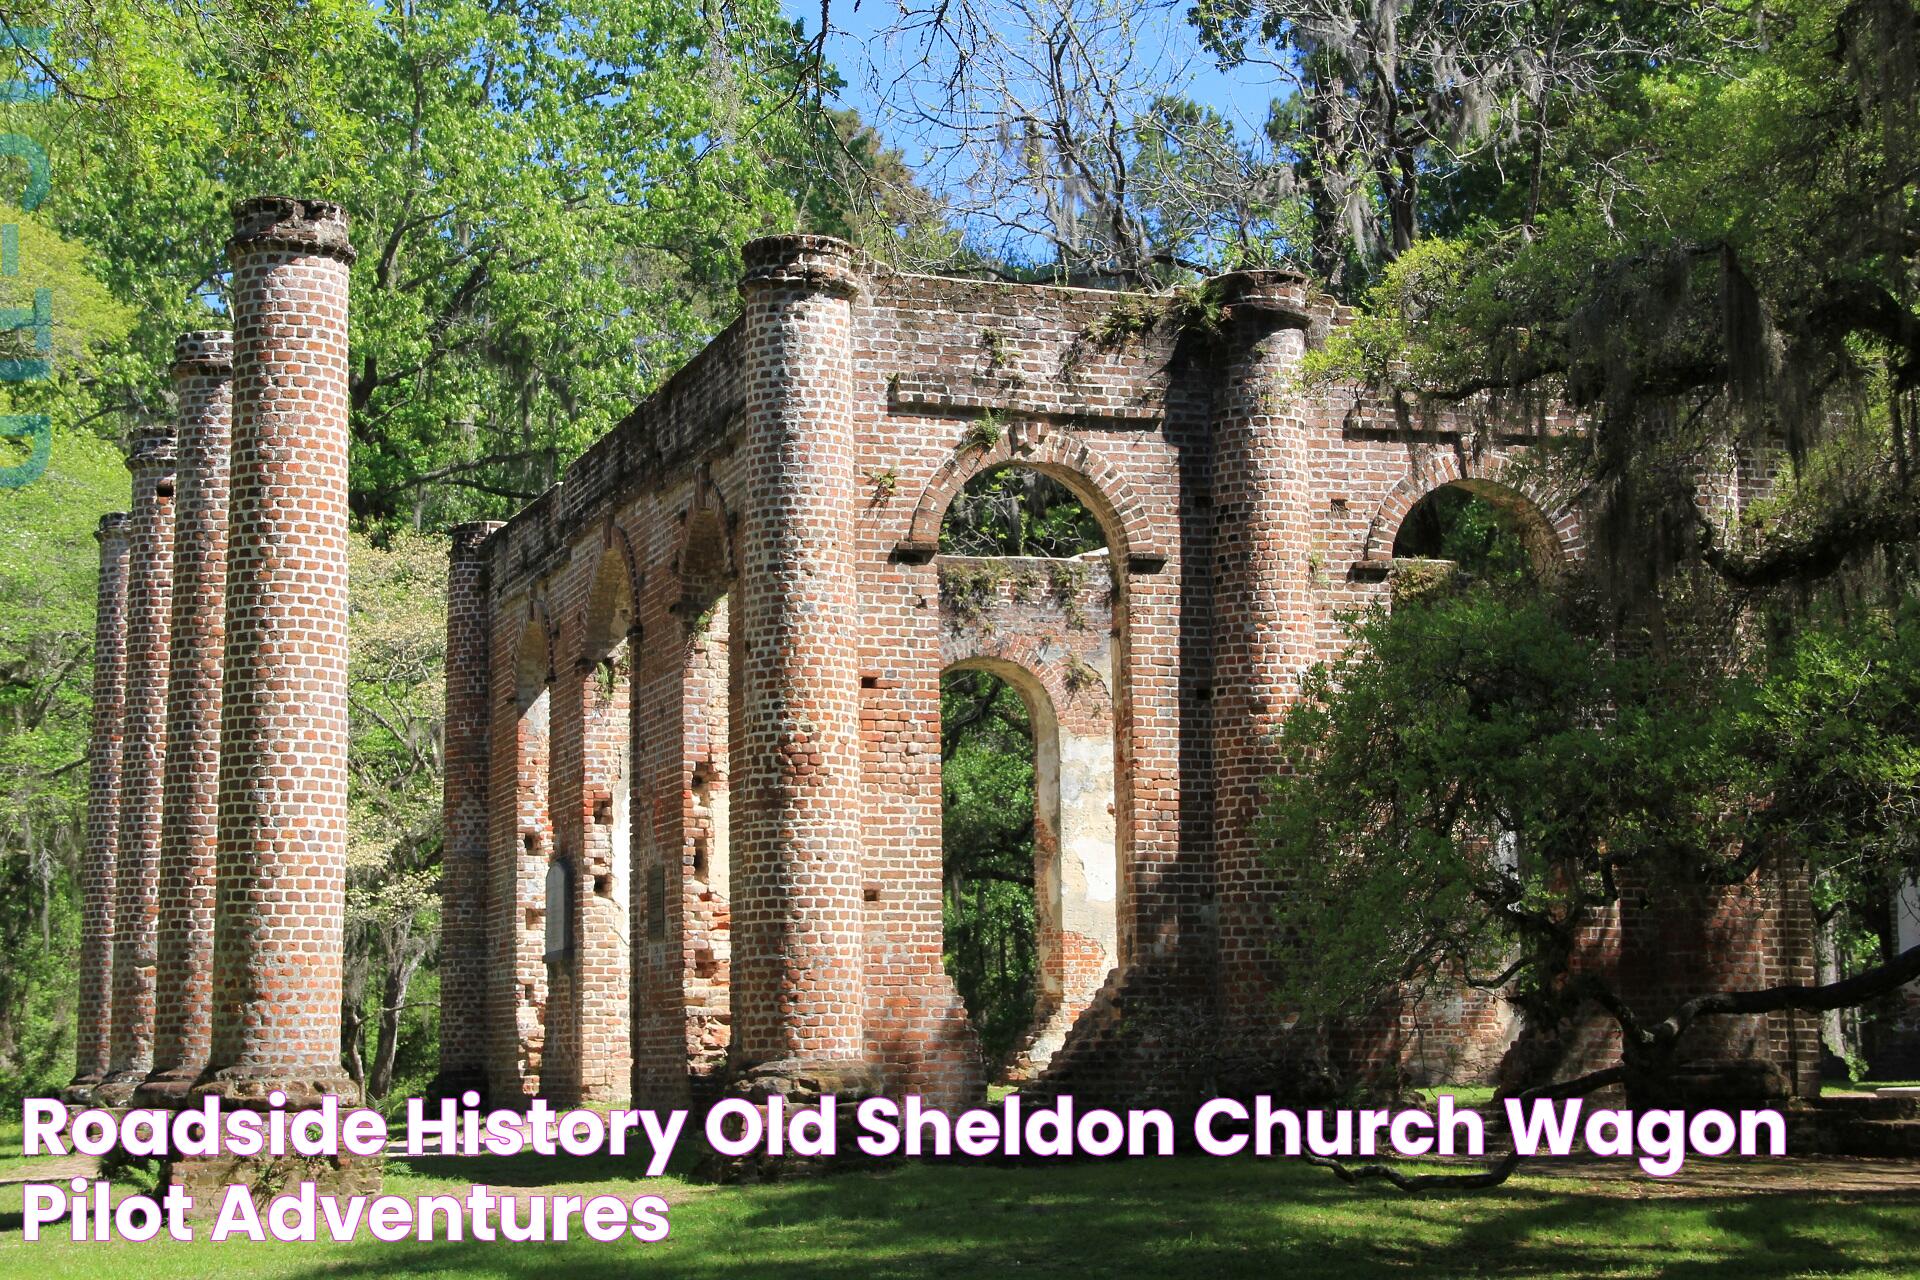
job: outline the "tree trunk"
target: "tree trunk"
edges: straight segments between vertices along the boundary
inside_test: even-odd
[[[391,1088],[401,1015],[410,985],[422,957],[409,936],[389,953],[382,1004],[377,1025],[375,1056],[365,1091],[372,1097],[384,1098]]]

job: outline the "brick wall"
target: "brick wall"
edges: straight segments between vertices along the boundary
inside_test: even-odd
[[[1416,502],[1442,484],[1470,488],[1523,514],[1542,567],[1570,565],[1585,552],[1582,510],[1515,459],[1571,422],[1504,424],[1480,404],[1442,412],[1292,377],[1302,354],[1345,318],[1293,277],[1259,272],[1220,282],[1226,332],[1190,332],[1117,293],[895,275],[820,237],[782,237],[750,248],[744,317],[484,545],[491,673],[489,1074],[497,1092],[538,1090],[541,1046],[578,1023],[573,995],[547,1003],[536,944],[545,858],[574,829],[593,863],[591,818],[616,773],[595,738],[610,721],[581,690],[609,548],[619,546],[632,602],[630,880],[632,1094],[670,1103],[709,1090],[723,1047],[732,1072],[783,1058],[874,1067],[888,1088],[953,1101],[976,1097],[985,1077],[966,1015],[942,969],[939,675],[958,659],[1003,660],[1029,674],[1049,663],[1030,639],[1051,634],[1084,662],[1079,635],[997,598],[994,639],[957,640],[936,551],[945,506],[974,475],[1010,463],[1046,472],[1078,494],[1108,535],[1112,589],[1097,636],[1113,770],[1112,964],[1047,1068],[1052,1085],[1189,1091],[1231,1054],[1266,1071],[1287,1044],[1284,1013],[1269,1002],[1265,916],[1278,893],[1248,828],[1267,767],[1265,746],[1304,667],[1343,644],[1341,616],[1391,592],[1394,534]],[[1356,1043],[1318,1057],[1398,1076],[1486,1070],[1511,1038],[1512,1018],[1497,998],[1438,993],[1378,1011]],[[1782,916],[1750,920],[1750,946],[1791,959],[1802,940]],[[622,1046],[567,1039],[583,1078],[618,1072]],[[1081,705],[1047,687],[1065,725]],[[539,731],[541,698],[552,701],[552,735]]]

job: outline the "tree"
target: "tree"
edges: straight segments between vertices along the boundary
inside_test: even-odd
[[[223,247],[233,198],[272,190],[338,200],[353,215],[352,508],[362,521],[432,526],[499,511],[530,498],[713,333],[733,310],[739,245],[753,234],[795,228],[820,157],[843,148],[809,91],[832,73],[771,0],[701,10],[661,0],[586,5],[569,0],[420,4],[326,0],[288,8],[232,2],[185,7],[47,0],[8,13],[10,27],[51,26],[48,49],[15,53],[16,77],[47,89],[50,99],[7,106],[8,126],[40,141],[54,176],[43,212],[59,232],[94,247],[110,288],[140,323],[95,393],[96,407],[160,414],[173,334],[218,325],[226,304]]]
[[[443,778],[446,548],[438,539],[400,533],[383,548],[359,536],[350,545],[350,704],[347,976],[343,1008],[343,1047],[349,1074],[371,1098],[383,1098],[391,1090],[413,981],[435,952],[439,918],[439,885],[443,836],[440,790]],[[364,1045],[369,1014],[373,1022],[372,1057],[367,1061]]]
[[[0,1102],[55,1091],[71,1077],[78,920],[78,868],[84,843],[90,698],[93,663],[93,603],[100,560],[94,533],[100,514],[126,504],[127,476],[117,449],[82,431],[56,430],[46,472],[20,489],[0,489]]]
[[[1787,1009],[1822,1011],[1854,1006],[1920,977],[1920,947],[1885,956],[1868,971],[1824,986],[1700,992],[1660,1014],[1634,1008],[1602,976],[1575,964],[1579,932],[1620,901],[1626,884],[1653,898],[1703,885],[1740,885],[1768,858],[1800,858],[1824,884],[1885,895],[1920,870],[1911,814],[1920,795],[1920,722],[1911,711],[1920,688],[1920,612],[1912,608],[1847,629],[1807,631],[1750,673],[1713,677],[1695,668],[1621,656],[1589,637],[1546,596],[1505,584],[1430,591],[1358,621],[1345,656],[1312,669],[1280,735],[1277,776],[1264,834],[1287,886],[1275,922],[1286,947],[1279,999],[1311,1021],[1352,1015],[1404,987],[1461,982],[1508,992],[1535,1033],[1561,1025],[1590,1003],[1620,1024],[1621,1060],[1562,1086],[1534,1085],[1533,1093],[1578,1094],[1623,1081],[1632,1095],[1659,1088],[1685,1032],[1704,1018]],[[1363,1172],[1415,1188],[1437,1182],[1376,1167]],[[1471,1181],[1498,1182],[1514,1165],[1506,1160]]]
[[[1874,560],[1906,563],[1918,525],[1912,490],[1920,337],[1916,297],[1915,145],[1916,15],[1909,2],[1796,0],[1765,13],[1721,11],[1729,38],[1717,59],[1650,66],[1637,74],[1625,108],[1579,118],[1554,209],[1527,225],[1490,218],[1414,247],[1385,270],[1358,323],[1322,356],[1323,371],[1362,378],[1412,396],[1450,401],[1493,395],[1517,406],[1565,401],[1587,413],[1585,444],[1565,456],[1580,478],[1609,493],[1604,508],[1627,519],[1608,545],[1651,564],[1696,563],[1738,588],[1807,587]],[[1788,455],[1782,495],[1735,539],[1700,518],[1687,461],[1726,448]]]
[[[1540,211],[1556,127],[1569,111],[1675,51],[1676,11],[1668,6],[1564,0],[1517,4],[1504,0],[1391,0],[1196,0],[1190,15],[1211,49],[1228,65],[1260,62],[1292,89],[1269,126],[1286,147],[1311,212],[1313,269],[1339,292],[1412,247],[1428,215],[1428,185],[1444,188],[1455,175],[1489,163],[1524,190],[1519,217],[1529,227]]]
[[[1251,139],[1240,139],[1225,118],[1179,92],[1186,73],[1165,47],[1171,8],[1128,0],[901,0],[886,42],[905,55],[903,71],[874,85],[897,127],[930,139],[925,174],[947,197],[947,213],[978,253],[927,265],[974,268],[997,264],[1000,273],[1130,287],[1154,287],[1198,272],[1273,261],[1284,255],[1297,212],[1286,173]]]

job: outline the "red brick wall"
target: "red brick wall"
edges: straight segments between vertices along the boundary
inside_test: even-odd
[[[1502,425],[1482,405],[1435,413],[1347,388],[1290,382],[1298,357],[1343,317],[1288,276],[1259,274],[1222,283],[1230,318],[1222,341],[1139,319],[1139,305],[1112,293],[894,275],[821,238],[783,237],[750,249],[744,318],[575,464],[560,485],[487,540],[493,707],[491,943],[501,981],[492,996],[494,1086],[538,1087],[529,1063],[545,1030],[519,936],[540,898],[507,833],[590,809],[586,738],[555,740],[555,761],[531,770],[513,705],[515,655],[536,616],[564,685],[574,683],[597,566],[616,536],[630,555],[639,648],[632,667],[633,1092],[640,1100],[685,1098],[726,1044],[734,1071],[774,1058],[866,1059],[887,1083],[953,1101],[977,1095],[983,1079],[972,1034],[942,966],[938,676],[947,663],[936,542],[945,506],[973,475],[1010,462],[1044,471],[1075,490],[1103,525],[1115,557],[1109,689],[1115,738],[1119,965],[1052,1066],[1053,1079],[1189,1087],[1227,1053],[1257,1060],[1284,1047],[1283,1014],[1262,995],[1273,884],[1247,828],[1268,766],[1265,742],[1305,665],[1342,645],[1341,615],[1385,595],[1398,522],[1432,488],[1459,483],[1527,511],[1543,563],[1583,553],[1580,509],[1511,461],[1537,438],[1538,425]],[[1510,1024],[1494,1000],[1446,996],[1383,1011],[1363,1060],[1426,1073],[1482,1069],[1505,1044]],[[702,840],[713,858],[713,815],[695,791],[724,781],[731,831],[726,884],[697,872]],[[691,625],[724,593],[726,642]],[[728,671],[725,743],[715,715],[722,649]],[[556,685],[556,736],[569,713]]]

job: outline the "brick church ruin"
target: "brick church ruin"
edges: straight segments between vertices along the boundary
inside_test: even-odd
[[[900,275],[825,237],[791,235],[747,246],[740,318],[513,520],[454,530],[448,620],[440,1088],[677,1106],[755,1083],[920,1094],[940,1106],[976,1100],[996,1069],[1056,1090],[1215,1088],[1235,1063],[1267,1062],[1290,1033],[1269,992],[1273,882],[1254,830],[1276,729],[1304,669],[1342,644],[1341,615],[1392,593],[1399,524],[1434,489],[1463,486],[1517,513],[1544,568],[1582,556],[1584,512],[1523,462],[1541,436],[1468,413],[1415,417],[1354,387],[1303,383],[1300,361],[1344,315],[1293,274],[1241,271],[1210,283],[1223,317],[1217,334],[1186,333],[1124,293]],[[346,215],[324,202],[262,198],[236,207],[232,334],[186,334],[178,347],[178,427],[135,440],[132,513],[104,519],[77,1093],[109,1101],[338,1091],[346,793]],[[1035,876],[1040,994],[1016,1062],[989,1065],[943,963],[941,677],[968,668],[993,672],[1019,692],[1035,726]],[[1653,1002],[1682,989],[1813,978],[1806,899],[1771,882],[1708,902],[1628,911],[1592,947],[1630,994]],[[1007,465],[1044,472],[1098,519],[1107,551],[1070,561],[971,561],[941,554],[942,516],[970,479]],[[1379,1013],[1326,1051],[1343,1072],[1379,1078],[1459,1079],[1491,1072],[1516,1030],[1501,998],[1464,990]],[[1770,1063],[1794,1094],[1816,1089],[1817,1027],[1779,1014],[1729,1023],[1705,1052]],[[1734,460],[1712,489],[1729,522],[1766,482],[1764,467]]]

